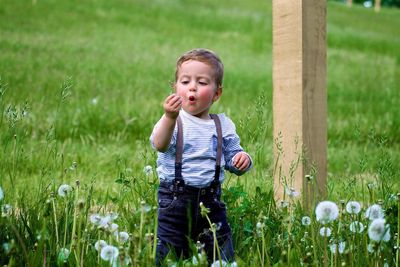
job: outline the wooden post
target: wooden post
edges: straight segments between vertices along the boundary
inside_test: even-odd
[[[291,189],[301,194],[303,198],[303,204],[309,207],[312,203],[315,195],[325,196],[326,192],[327,160],[327,120],[326,63],[326,0],[304,0],[300,1],[280,0],[273,0],[273,117],[275,146],[274,150],[275,164],[274,182],[275,200],[288,199],[286,192]],[[305,175],[313,174],[313,182],[307,182]],[[295,167],[297,161],[299,166]]]
[[[347,6],[351,7],[352,5],[352,0],[347,0]]]
[[[374,8],[376,12],[379,12],[381,7],[381,0],[375,0],[375,4]]]

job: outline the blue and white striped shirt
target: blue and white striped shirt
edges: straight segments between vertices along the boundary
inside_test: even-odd
[[[205,120],[191,115],[183,110],[180,111],[183,127],[183,144],[182,167],[182,176],[185,181],[185,184],[197,187],[207,187],[214,179],[217,149],[217,134],[215,124],[213,120]],[[235,124],[224,114],[218,114],[221,122],[222,133],[223,137],[220,182],[224,181],[224,169],[236,174],[240,175],[249,170],[252,165],[252,161],[249,155],[251,163],[246,171],[241,171],[233,166],[233,158],[239,152],[244,151],[240,144],[240,139],[236,132]],[[177,126],[176,126],[168,148],[165,152],[158,152],[157,167],[158,176],[160,180],[170,181],[174,179],[175,169],[175,158],[177,131]],[[155,126],[150,137],[150,141],[153,147],[154,130],[159,126],[159,121]]]

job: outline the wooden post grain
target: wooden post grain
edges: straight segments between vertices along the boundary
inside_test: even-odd
[[[275,164],[274,181],[275,200],[287,200],[287,191],[293,190],[300,193],[303,198],[303,204],[310,206],[316,194],[324,196],[326,192],[327,158],[327,125],[326,60],[326,0],[321,0],[273,0],[273,117],[275,146],[274,151]],[[312,181],[308,182],[305,176],[312,174]]]

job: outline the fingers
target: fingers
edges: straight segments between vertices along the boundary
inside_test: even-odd
[[[238,153],[235,157],[233,163],[235,167],[241,171],[247,170],[245,169],[248,168],[250,161],[248,157],[245,153]]]
[[[164,106],[165,114],[170,117],[174,118],[177,117],[178,114],[182,104],[182,100],[180,96],[173,94],[171,95],[170,95],[165,99]]]

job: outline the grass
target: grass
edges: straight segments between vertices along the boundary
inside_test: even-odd
[[[120,213],[115,222],[131,234],[129,246],[121,246],[120,255],[129,255],[134,266],[151,265],[155,210],[144,208],[156,206],[155,192],[158,182],[154,175],[146,176],[142,170],[146,165],[155,166],[156,155],[150,148],[148,139],[154,124],[162,114],[161,102],[170,91],[170,83],[173,79],[175,61],[180,54],[194,47],[206,47],[218,52],[225,64],[224,95],[213,108],[213,112],[225,112],[235,121],[244,147],[254,157],[254,169],[243,177],[228,176],[224,186],[239,264],[284,264],[298,257],[307,258],[307,264],[317,264],[326,247],[318,236],[319,225],[311,213],[313,228],[307,231],[314,249],[301,244],[305,231],[299,220],[305,213],[293,199],[285,210],[275,206],[272,200],[272,170],[273,166],[272,107],[272,42],[271,3],[267,1],[135,1],[120,0],[116,1],[88,0],[83,2],[46,0],[26,1],[0,0],[0,110],[2,114],[0,121],[0,184],[5,196],[1,204],[11,203],[13,216],[2,217],[0,243],[10,245],[10,249],[0,248],[1,264],[56,264],[62,246],[73,251],[66,264],[76,265],[83,261],[88,265],[108,264],[100,259],[93,245],[100,237],[113,244],[118,243],[109,232],[100,230],[89,222],[90,214],[97,213],[104,215],[111,211]],[[344,254],[331,254],[330,264],[357,263],[371,264],[395,257],[395,251],[389,248],[395,244],[394,233],[399,231],[397,205],[393,198],[400,189],[398,180],[400,165],[400,112],[397,106],[400,98],[400,38],[397,33],[400,22],[399,10],[383,8],[380,13],[354,5],[351,9],[336,2],[328,2],[328,179],[328,198],[339,204],[343,220],[351,221],[339,202],[354,199],[363,203],[363,212],[370,204],[382,201],[392,233],[391,243],[383,244],[383,255],[368,253],[366,232],[356,243],[363,247],[358,254],[349,246]],[[56,193],[61,184],[67,184],[75,188],[66,199]],[[335,239],[352,240],[351,236],[334,223]],[[255,228],[258,222],[266,227]]]

